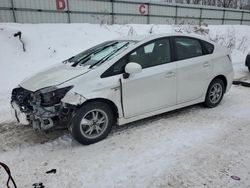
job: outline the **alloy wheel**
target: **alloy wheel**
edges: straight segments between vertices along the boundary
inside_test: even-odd
[[[211,102],[212,103],[214,104],[218,102],[221,98],[223,93],[223,89],[221,84],[217,83],[215,83],[211,88],[209,94],[209,98]]]
[[[87,138],[92,139],[96,138],[102,134],[106,130],[108,123],[108,117],[106,113],[102,110],[98,109],[94,109],[86,113],[82,119],[80,125],[80,130],[83,135]]]

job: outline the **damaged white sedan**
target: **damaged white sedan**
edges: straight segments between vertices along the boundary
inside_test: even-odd
[[[68,128],[76,140],[83,144],[89,144],[97,142],[107,137],[113,125],[121,125],[151,116],[198,103],[203,103],[209,107],[216,107],[223,98],[224,93],[230,89],[233,78],[233,69],[229,54],[225,48],[197,36],[178,34],[159,34],[146,37],[141,36],[119,39],[102,43],[66,60],[60,65],[51,68],[23,81],[18,88],[13,89],[11,103],[14,109],[18,121],[22,123],[25,121],[32,125],[34,129],[43,130],[48,130],[62,126]]]

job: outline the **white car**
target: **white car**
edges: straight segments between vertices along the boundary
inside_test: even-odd
[[[208,107],[214,107],[218,105],[226,92],[230,89],[233,78],[233,67],[227,49],[205,39],[196,36],[180,34],[160,34],[147,36],[138,36],[131,38],[123,38],[102,43],[68,59],[59,65],[37,74],[21,83],[18,88],[13,89],[11,103],[16,113],[17,120],[32,125],[34,129],[47,130],[60,126],[67,126],[76,140],[83,144],[91,144],[106,138],[114,124],[121,125],[151,116],[198,103],[203,103]]]

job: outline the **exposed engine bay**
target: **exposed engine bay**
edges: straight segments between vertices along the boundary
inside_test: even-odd
[[[60,88],[48,87],[35,92],[30,91],[25,89],[21,87],[13,89],[12,93],[11,102],[12,107],[15,111],[15,115],[18,122],[25,124],[29,123],[28,124],[32,125],[35,130],[48,130],[52,128],[58,127],[58,126],[66,128],[69,124],[72,114],[74,110],[75,106],[68,104],[62,103],[61,100],[65,95],[73,86],[68,86],[70,87]],[[23,121],[23,115],[26,118]],[[23,122],[26,120],[27,123]]]

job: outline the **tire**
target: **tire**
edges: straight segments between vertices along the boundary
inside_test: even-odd
[[[80,143],[84,145],[87,145],[95,143],[102,140],[108,136],[114,123],[114,114],[112,110],[109,105],[103,102],[95,101],[87,103],[87,104],[82,106],[76,113],[76,114],[73,119],[71,127],[71,133],[74,138]]]
[[[209,86],[207,92],[204,104],[206,107],[213,108],[217,106],[221,101],[224,95],[225,91],[225,87],[224,83],[221,79],[217,78],[213,80],[212,81]]]
[[[250,71],[250,67],[248,67],[249,73]]]

